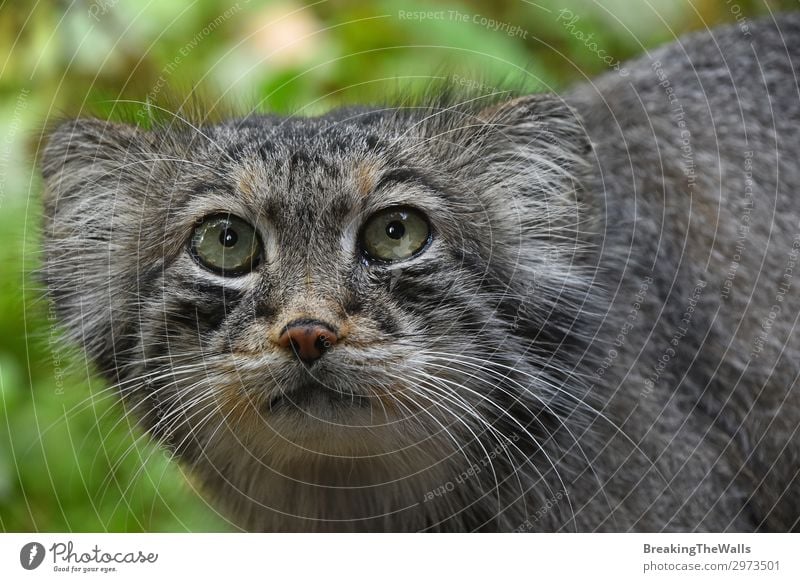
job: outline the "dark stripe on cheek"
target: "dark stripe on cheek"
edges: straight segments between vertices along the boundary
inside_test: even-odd
[[[378,326],[380,330],[389,335],[396,335],[399,331],[399,326],[395,317],[394,317],[385,310],[373,312],[372,317]]]
[[[270,320],[274,318],[277,313],[277,309],[271,305],[267,304],[264,300],[259,302],[255,302],[253,306],[253,313],[255,318],[264,319]]]
[[[190,329],[196,331],[213,331],[219,328],[226,317],[231,308],[229,305],[226,310],[226,306],[221,303],[217,304],[203,304],[199,302],[179,300],[167,307],[165,314],[165,320],[170,324],[176,324]]]
[[[364,302],[360,299],[354,295],[350,295],[352,296],[347,297],[344,303],[344,309],[346,313],[350,315],[354,315],[362,313],[364,309]]]
[[[170,322],[197,330],[204,331],[213,331],[220,327],[228,314],[235,310],[242,300],[242,295],[240,291],[209,283],[196,282],[182,292],[181,296],[172,299],[165,308],[165,319]]]
[[[203,295],[202,299],[217,299],[222,302],[231,303],[240,301],[242,297],[242,292],[238,290],[229,288],[222,285],[205,282],[194,282],[189,289],[195,293]]]

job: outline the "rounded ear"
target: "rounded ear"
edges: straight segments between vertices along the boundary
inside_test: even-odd
[[[45,253],[41,274],[61,321],[72,338],[82,345],[102,369],[113,369],[114,347],[112,325],[120,325],[125,319],[123,297],[128,276],[118,255],[127,226],[116,215],[121,215],[140,204],[137,185],[146,183],[152,166],[144,133],[135,127],[93,119],[78,119],[59,123],[50,134],[41,159],[41,167],[45,185],[43,242]]]
[[[502,191],[535,205],[536,201],[550,200],[550,210],[555,211],[559,205],[571,205],[582,200],[583,183],[590,167],[591,145],[579,114],[555,94],[535,94],[488,105],[472,113],[468,131],[464,131],[463,150],[469,154],[469,164],[458,159],[460,171],[474,183],[478,191],[486,192],[490,196],[503,196]]]
[[[144,141],[141,137],[142,132],[137,127],[90,118],[82,118],[59,122],[49,134],[42,154],[41,167],[46,186],[45,201],[48,211],[56,198],[79,195],[77,184],[87,184],[92,179],[97,180],[127,162],[141,157],[144,152]]]
[[[137,138],[143,133],[134,126],[92,118],[79,118],[58,122],[49,133],[43,159],[43,172],[46,177],[66,164],[97,159],[102,160],[111,160],[116,157],[107,154],[128,152],[137,145]]]
[[[490,129],[485,144],[492,151],[500,155],[504,152],[522,154],[526,150],[538,153],[540,157],[547,156],[550,161],[561,166],[567,172],[584,165],[591,150],[591,145],[579,114],[555,94],[549,93],[519,97],[503,102],[491,105],[481,110],[476,116]]]

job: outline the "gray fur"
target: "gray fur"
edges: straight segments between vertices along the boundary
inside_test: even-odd
[[[199,125],[179,117],[150,131],[88,118],[63,123],[54,130],[42,158],[46,187],[45,274],[50,294],[68,331],[118,389],[128,409],[198,477],[209,494],[241,527],[252,530],[789,531],[800,521],[800,399],[796,382],[800,366],[800,343],[794,332],[800,305],[794,273],[800,245],[800,167],[799,16],[754,22],[748,37],[735,27],[690,36],[626,66],[628,77],[612,73],[566,94],[499,99],[447,95],[419,108],[345,108],[317,118],[249,117]],[[234,213],[258,227],[267,258],[251,275],[227,278],[205,271],[191,259],[185,245],[198,218],[219,211]],[[366,263],[355,249],[359,226],[372,211],[398,203],[425,210],[434,228],[433,244],[419,256],[394,268]],[[346,338],[309,370],[274,345],[277,331],[298,314],[323,318],[346,330]],[[311,398],[295,391],[311,373],[321,385]]]

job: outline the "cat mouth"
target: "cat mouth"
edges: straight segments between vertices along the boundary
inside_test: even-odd
[[[290,388],[272,396],[264,405],[264,412],[272,413],[285,412],[323,412],[327,410],[336,410],[350,408],[361,408],[369,406],[369,398],[356,394],[351,391],[340,390],[315,381],[309,381]]]

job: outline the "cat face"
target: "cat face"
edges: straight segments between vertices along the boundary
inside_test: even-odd
[[[346,109],[312,119],[258,116],[200,127],[179,119],[149,131],[92,119],[61,124],[51,136],[42,165],[46,181],[45,270],[49,291],[70,334],[82,344],[146,426],[178,453],[195,462],[213,452],[222,465],[226,459],[248,457],[266,464],[311,456],[399,456],[428,466],[453,458],[453,452],[527,436],[517,451],[542,447],[531,438],[561,406],[558,401],[569,366],[558,347],[570,341],[589,285],[580,263],[578,180],[585,143],[572,113],[554,99],[538,97],[497,104],[403,110]]]

